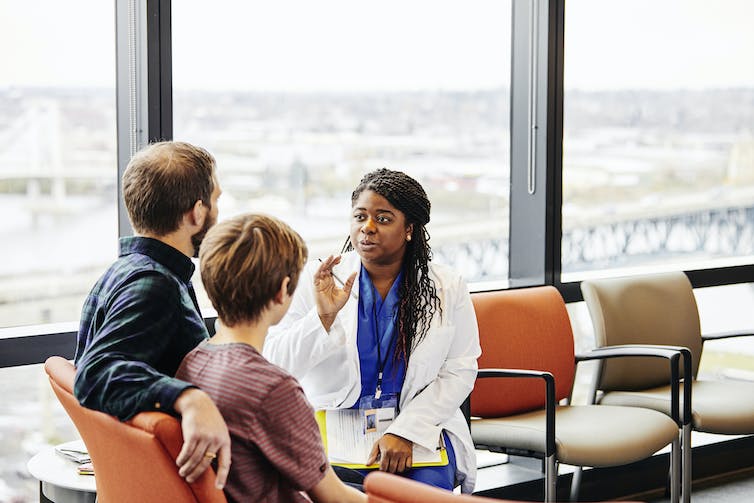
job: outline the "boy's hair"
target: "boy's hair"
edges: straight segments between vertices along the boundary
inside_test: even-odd
[[[210,229],[203,241],[199,253],[201,277],[209,298],[223,324],[232,327],[242,322],[252,323],[258,320],[264,310],[277,293],[285,276],[289,277],[288,294],[292,295],[296,287],[300,272],[307,258],[307,248],[301,236],[279,219],[261,214],[244,214],[219,223]]]
[[[150,145],[136,153],[130,161],[123,175],[123,197],[132,226],[136,232],[164,236],[178,229],[183,215],[194,207],[196,201],[200,200],[211,210],[211,195],[214,189],[214,176],[215,158],[202,148],[183,142],[158,142]]]

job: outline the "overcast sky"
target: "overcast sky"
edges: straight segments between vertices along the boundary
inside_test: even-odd
[[[370,2],[355,0],[177,0],[173,2],[173,46],[174,88],[178,89],[323,90],[486,89],[508,85],[510,60],[510,0],[383,0]],[[754,29],[754,2],[749,0],[568,0],[566,16],[566,87],[587,89],[638,88],[661,89],[754,86]],[[114,2],[105,0],[0,0],[0,86],[17,85],[69,86],[112,86],[114,81]]]

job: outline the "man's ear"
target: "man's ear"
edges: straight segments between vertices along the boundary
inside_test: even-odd
[[[278,304],[283,304],[287,297],[289,296],[288,291],[288,287],[290,283],[290,277],[286,276],[282,281],[279,289],[274,297],[274,302]]]
[[[191,210],[190,210],[184,214],[184,219],[186,219],[189,226],[200,228],[204,225],[205,218],[207,217],[207,209],[201,199],[198,199],[195,203]]]

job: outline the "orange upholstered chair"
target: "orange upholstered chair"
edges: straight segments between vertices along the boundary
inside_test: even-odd
[[[52,388],[78,430],[89,452],[95,472],[97,491],[97,501],[101,503],[116,503],[131,501],[162,503],[167,501],[179,503],[188,502],[203,502],[216,503],[227,502],[224,493],[214,487],[215,474],[209,469],[195,482],[189,485],[178,473],[175,461],[183,443],[180,425],[177,419],[164,413],[152,412],[140,413],[125,424],[112,416],[82,407],[72,393],[75,369],[70,362],[60,357],[51,357],[46,361],[45,366]]]
[[[472,294],[478,322],[482,354],[479,360],[479,376],[471,396],[471,433],[477,447],[514,454],[538,457],[545,460],[545,501],[556,501],[557,463],[579,466],[617,466],[647,458],[667,445],[671,445],[671,501],[678,502],[680,482],[679,421],[679,363],[682,352],[675,348],[629,346],[599,349],[584,355],[575,356],[572,330],[564,302],[558,291],[551,286]],[[641,408],[594,405],[567,405],[572,390],[576,365],[579,361],[639,355],[665,358],[669,364],[675,400],[672,418],[657,411]]]
[[[473,503],[504,503],[511,500],[504,500],[466,495],[459,495],[402,477],[385,472],[375,471],[365,477],[364,487],[369,503]]]
[[[364,486],[369,503],[507,503],[524,503],[519,501],[495,499],[477,496],[465,495],[459,495],[402,477],[385,472],[375,471],[365,477]]]

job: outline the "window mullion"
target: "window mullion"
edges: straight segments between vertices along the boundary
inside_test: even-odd
[[[548,84],[552,79],[553,71],[550,64],[551,51],[550,34],[552,30],[550,20],[556,3],[543,0],[513,2],[511,94],[511,180],[510,203],[510,281],[511,287],[553,283],[552,230],[552,219],[553,197],[553,177],[548,175],[548,167],[552,165],[551,138],[551,116],[554,103],[548,99]]]
[[[118,138],[118,205],[119,237],[133,234],[123,202],[121,180],[123,172],[133,154],[149,142],[172,139],[172,63],[170,22],[171,0],[128,0],[116,3],[116,79]]]

